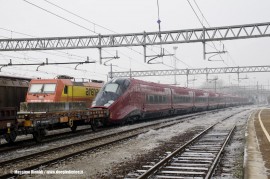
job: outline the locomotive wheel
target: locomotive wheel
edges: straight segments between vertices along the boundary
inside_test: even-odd
[[[33,132],[33,137],[34,139],[37,143],[42,142],[43,139],[45,135],[45,130],[44,129],[40,129]]]
[[[139,120],[141,118],[138,116],[132,116],[134,117],[130,117],[128,121],[129,121],[129,124],[133,124]]]
[[[15,131],[11,131],[10,134],[5,134],[4,137],[6,141],[10,144],[14,143],[16,139],[17,135]]]
[[[91,120],[90,124],[93,131],[97,131],[98,125],[99,127],[99,122],[96,120]]]
[[[124,119],[120,121],[120,126],[124,126],[127,122],[127,121],[128,120]]]
[[[72,132],[76,132],[77,127],[76,123],[73,123],[73,124],[70,128]]]

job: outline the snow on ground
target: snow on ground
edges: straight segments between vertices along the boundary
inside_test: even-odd
[[[250,111],[251,106],[245,106],[247,107],[242,107],[230,109],[213,114],[210,112],[206,115],[197,117],[194,120],[186,121],[170,127],[158,130],[150,130],[149,132],[140,135],[136,138],[108,148],[89,153],[71,160],[71,161],[56,165],[49,168],[43,170],[76,170],[83,171],[83,175],[65,175],[64,178],[96,178],[95,176],[105,172],[107,176],[112,172],[111,170],[113,166],[120,163],[135,160],[137,156],[147,153],[159,146],[164,142],[170,140],[172,137],[181,135],[191,130],[196,127],[206,127],[217,122],[225,117],[238,112],[244,109],[249,109],[249,110],[240,113],[233,118],[241,120],[246,120],[246,117],[241,118],[242,115],[246,116]],[[59,178],[59,175],[40,175],[34,177],[41,178]],[[225,125],[231,126],[232,122]],[[125,129],[131,126],[124,126]],[[122,130],[120,128],[115,130]]]
[[[213,177],[218,179],[221,178],[227,179],[232,179],[243,178],[243,157],[245,142],[245,132],[247,120],[249,115],[252,111],[252,109],[247,111],[249,112],[247,113],[241,113],[237,115],[235,115],[232,119],[234,120],[234,124],[236,124],[236,128],[234,132],[234,134],[231,140],[225,148],[224,156],[223,157],[221,161],[221,167],[218,167],[217,172],[217,176]]]
[[[244,159],[245,176],[250,178],[254,178],[267,179],[267,170],[264,165],[264,161],[263,160],[262,155],[259,148],[259,144],[255,129],[253,117],[251,116],[250,115],[247,128],[245,136],[246,136],[246,145]]]

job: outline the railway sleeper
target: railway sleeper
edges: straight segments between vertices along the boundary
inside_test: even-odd
[[[205,176],[206,174],[206,172],[202,172],[188,171],[181,171],[183,170],[179,171],[163,170],[157,173],[158,175],[161,174],[171,174],[175,175],[188,176],[194,176],[192,177],[199,176]]]
[[[175,171],[176,170],[180,171],[178,170],[187,171],[191,171],[189,170],[194,171],[208,171],[208,168],[204,167],[187,167],[173,166],[169,165],[171,166],[166,166],[162,169],[169,169]]]
[[[169,165],[173,166],[177,166],[188,167],[205,167],[206,168],[210,166],[210,164],[208,163],[179,163],[173,162]]]

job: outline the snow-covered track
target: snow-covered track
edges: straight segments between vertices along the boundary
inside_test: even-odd
[[[189,141],[166,156],[160,160],[156,159],[152,160],[156,162],[151,162],[141,167],[141,169],[134,172],[130,173],[125,177],[126,179],[135,178],[139,179],[154,178],[160,178],[164,179],[167,178],[171,179],[182,178],[211,178],[217,166],[221,156],[223,150],[230,139],[236,127],[234,126],[230,129],[223,127],[218,123],[209,127],[193,138]],[[218,129],[214,128],[214,126],[219,126]]]

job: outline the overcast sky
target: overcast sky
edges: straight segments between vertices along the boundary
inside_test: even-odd
[[[147,31],[158,31],[158,15],[157,0],[47,0],[1,0],[0,13],[0,38],[17,38],[40,37],[71,36],[104,34],[121,33],[131,33]],[[269,8],[270,4],[270,0],[203,0],[199,1],[189,0],[159,0],[159,4],[161,24],[161,30],[175,30],[197,28],[201,28],[202,26],[196,16],[189,4],[194,8],[203,24],[208,27],[207,21],[212,27],[247,24],[254,23],[269,22],[270,14]],[[259,39],[235,40],[229,41],[215,42],[216,47],[222,50],[223,43],[228,53],[221,55],[224,62],[220,61],[212,62],[203,59],[202,43],[197,43],[166,45],[162,45],[168,53],[173,53],[173,45],[178,47],[176,53],[177,59],[177,68],[181,69],[190,68],[221,67],[263,65],[269,65],[270,49],[270,38],[257,38]],[[35,67],[8,67],[2,68],[0,75],[11,75],[33,77],[51,78],[57,75],[62,74],[73,76],[77,78],[85,78],[106,80],[110,67],[97,64],[87,64],[78,66],[78,70],[74,70],[75,65],[65,66],[41,66],[37,72]],[[7,64],[11,58],[14,63],[37,63],[45,61],[47,57],[50,62],[85,61],[88,55],[91,60],[99,60],[98,49],[85,49],[83,50],[41,51],[9,52],[0,52],[0,56],[1,64]],[[143,63],[143,47],[133,47],[131,48],[107,48],[103,50],[103,57],[109,57],[115,55],[117,49],[120,59],[110,61],[113,65],[113,71],[143,70],[168,69],[173,69],[173,57],[164,57],[155,61],[164,63],[152,65]],[[248,79],[241,81],[240,85],[260,84],[269,85],[269,73],[255,73],[253,74],[240,74],[241,79],[247,75]],[[145,80],[164,83],[174,83],[174,76],[165,76],[163,77],[149,77],[139,78]],[[231,74],[229,75],[219,75],[218,78],[223,80],[224,85],[237,84],[237,75]],[[147,55],[152,55],[160,53],[160,46],[149,46],[147,50]],[[197,79],[193,87],[199,87],[205,80],[205,76],[190,76],[190,79]],[[186,86],[186,76],[181,76],[177,78],[177,83],[182,86]],[[84,20],[58,8],[60,7],[84,18]],[[209,42],[207,45],[207,51],[213,51],[213,44]],[[196,5],[196,3],[206,19],[203,19],[201,14]],[[51,14],[51,12],[62,17],[60,18]],[[215,60],[222,59],[216,55]],[[213,79],[216,75],[208,77]],[[57,7],[50,3],[54,3]]]

